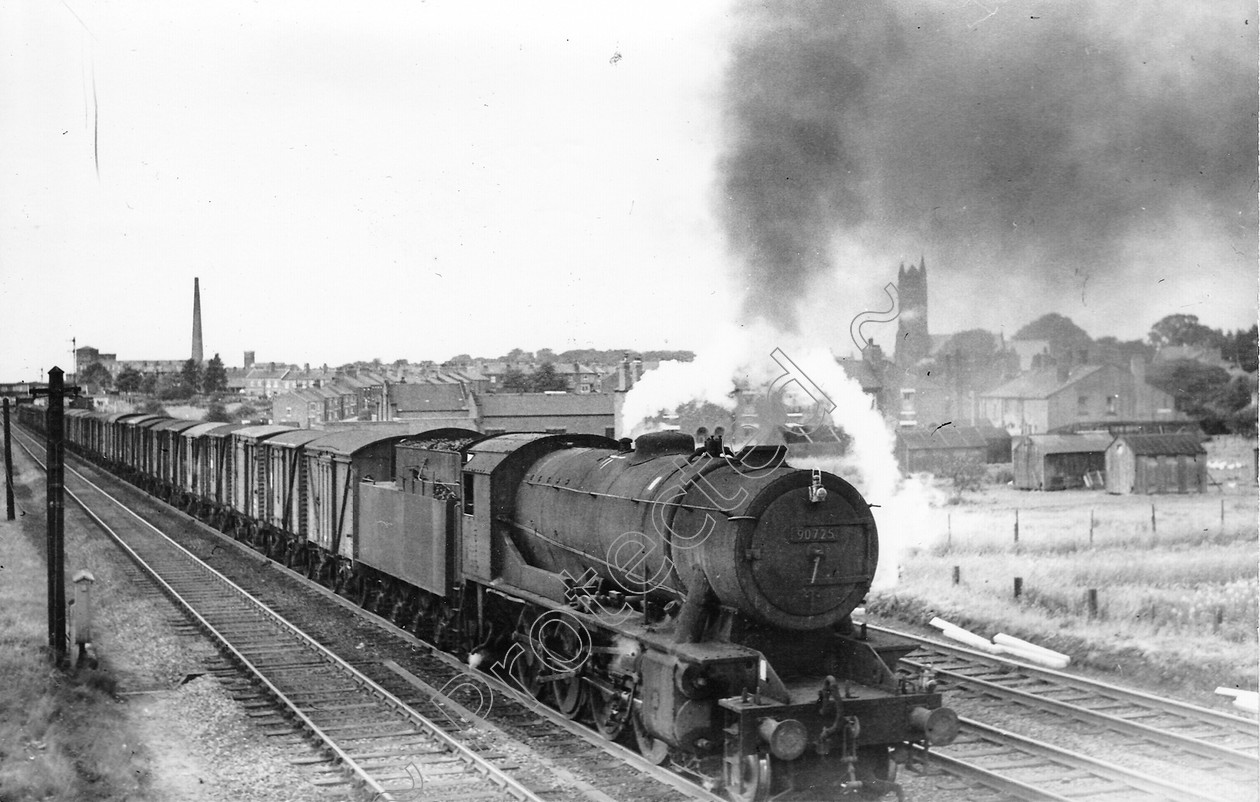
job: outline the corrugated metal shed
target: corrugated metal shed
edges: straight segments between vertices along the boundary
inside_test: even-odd
[[[1141,456],[1158,455],[1194,455],[1205,454],[1206,450],[1202,445],[1198,437],[1191,434],[1126,434],[1119,437],[1129,445],[1133,453]]]
[[[1098,433],[1085,433],[1081,434],[1049,435],[1032,435],[1027,437],[1035,449],[1043,454],[1080,453],[1100,452],[1105,451],[1113,439],[1111,435]]]

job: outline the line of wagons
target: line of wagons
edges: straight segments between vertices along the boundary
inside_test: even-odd
[[[304,570],[308,577],[361,596],[371,590],[362,566],[399,575],[398,546],[358,536],[361,485],[394,484],[398,453],[437,456],[427,449],[436,444],[466,443],[485,436],[469,429],[441,429],[417,435],[354,429],[331,431],[299,429],[281,425],[254,425],[199,422],[156,415],[66,410],[65,435],[68,446],[161,499],[288,566]],[[411,577],[416,585],[441,593],[447,590],[434,580],[447,572],[425,560],[424,576]],[[42,431],[44,410],[27,407],[22,421]],[[457,498],[458,487],[448,494],[431,487],[429,496]]]

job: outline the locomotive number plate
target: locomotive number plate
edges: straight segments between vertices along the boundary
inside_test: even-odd
[[[841,526],[801,526],[788,536],[788,541],[794,543],[835,542],[840,540],[841,532]]]

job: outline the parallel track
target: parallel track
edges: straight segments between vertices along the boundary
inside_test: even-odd
[[[968,691],[1064,717],[1181,755],[1170,761],[1168,775],[1179,774],[1185,760],[1198,761],[1204,770],[1254,795],[1260,760],[1256,755],[1260,732],[1256,721],[1174,700],[1079,677],[869,624],[870,629],[914,641],[920,646],[902,661],[909,666],[933,671],[948,689]],[[1020,799],[1218,799],[1222,797],[1075,754],[962,718],[962,736],[953,746],[933,753],[933,760],[952,773]]]
[[[1082,800],[1105,802],[1109,800],[1166,800],[1170,802],[1216,802],[1221,797],[1202,793],[1183,785],[1128,769],[961,717],[961,735],[945,752],[933,751],[931,758],[932,763],[950,773],[1009,796],[1028,802]]]
[[[983,694],[1070,718],[1207,761],[1210,765],[1244,770],[1253,776],[1259,764],[1260,725],[1254,720],[1034,666],[892,630],[871,626],[875,630],[915,641],[920,647],[904,660],[908,665],[931,669],[951,687],[975,689]]]
[[[375,800],[390,800],[422,792],[425,798],[542,801],[540,797],[486,758],[465,746],[344,660],[338,657],[191,553],[79,472],[66,468],[66,494],[216,642],[227,657],[252,677],[287,713],[286,729],[305,734],[329,762],[329,775],[316,784],[344,784],[347,777]],[[20,444],[42,469],[44,464],[26,444]]]
[[[1012,798],[1028,800],[1129,800],[1133,799],[1172,800],[1202,800],[1220,798],[1201,794],[1194,790],[1063,750],[963,718],[962,736],[946,753],[934,750],[929,760],[932,764],[975,785],[986,787]],[[1028,695],[1040,700],[1034,706],[1095,723],[1123,732],[1128,729],[1125,717],[1097,713],[1098,708],[1076,707],[1052,696],[1038,696],[1042,684],[1052,687],[1055,680],[1062,683],[1047,692],[1056,694],[1067,687],[1081,693],[1104,689],[1103,697],[1113,702],[1123,700],[1147,712],[1156,708],[1141,706],[1148,703],[1160,703],[1160,715],[1170,715],[1170,710],[1182,708],[1202,727],[1220,727],[1222,740],[1234,739],[1229,746],[1221,746],[1203,738],[1213,738],[1210,733],[1200,734],[1169,733],[1175,743],[1196,742],[1183,747],[1188,753],[1254,772],[1256,767],[1255,748],[1256,724],[1252,721],[1081,679],[1012,662],[995,660],[989,655],[946,646],[902,633],[875,627],[879,630],[917,641],[930,651],[913,655],[907,663],[932,668],[952,686],[960,688],[971,687],[990,695],[1032,705]],[[418,776],[433,799],[453,798],[435,786],[419,762],[412,762],[400,773],[396,764],[392,775],[386,774],[386,782],[396,783],[388,789],[380,785],[379,798],[388,799],[391,791],[412,791]],[[530,712],[574,731],[583,728],[553,710],[528,699],[490,677],[478,674],[479,680],[495,690],[515,697],[532,708]],[[348,607],[363,613],[408,638],[410,634],[395,628],[384,619],[370,614],[328,590],[304,580],[309,585]],[[674,776],[676,781],[689,788],[674,787],[688,796],[717,800],[715,796]],[[992,680],[1010,675],[1024,688],[1008,688]],[[380,687],[385,697],[414,715],[419,715],[397,697]],[[606,749],[623,751],[622,759],[638,757],[613,744],[602,744]],[[303,688],[310,682],[301,678],[301,660],[293,669]],[[520,796],[508,795],[484,798],[537,799],[534,795]],[[1172,745],[1160,735],[1144,739],[1165,745]],[[250,653],[232,655],[236,661],[246,664]],[[215,533],[252,555],[256,554],[238,543]],[[595,745],[600,739],[593,733],[583,732]],[[284,620],[268,610],[264,619]],[[354,774],[360,783],[372,789],[362,775]],[[1157,729],[1148,725],[1138,725],[1138,732]],[[209,632],[222,642],[222,637],[211,627]],[[342,662],[320,645],[317,649]],[[202,617],[194,611],[193,616],[200,622]],[[653,771],[664,773],[662,769],[652,766]],[[376,757],[379,751],[365,753]],[[338,752],[329,749],[343,762]],[[439,658],[448,657],[434,651]],[[474,798],[482,798],[478,790]],[[1028,691],[1029,684],[1037,690]]]

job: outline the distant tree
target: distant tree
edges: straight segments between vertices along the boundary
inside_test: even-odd
[[[110,388],[113,384],[113,378],[109,371],[99,362],[94,362],[84,368],[76,380],[82,384],[94,384],[106,389]]]
[[[148,399],[136,408],[136,412],[155,415],[168,415],[166,408],[160,402],[155,399]]]
[[[504,361],[513,362],[531,362],[535,359],[533,353],[518,348],[514,348],[503,357]]]
[[[569,389],[566,379],[557,373],[555,366],[552,362],[545,362],[536,369],[528,379],[528,387],[531,392],[563,391]]]
[[[206,422],[222,422],[226,423],[233,422],[233,417],[222,403],[217,401],[213,401],[209,405],[206,413],[202,420]]]
[[[228,383],[227,373],[219,354],[217,352],[206,365],[201,386],[204,393],[211,394],[221,392],[227,389]]]
[[[1090,336],[1067,317],[1054,313],[1049,313],[1022,327],[1014,336],[1014,340],[1048,340],[1054,348],[1069,347],[1090,342]]]
[[[203,368],[197,360],[189,358],[184,364],[179,375],[180,390],[186,393],[186,397],[194,394],[202,387],[203,381]]]
[[[1147,382],[1174,396],[1177,409],[1198,421],[1209,434],[1222,433],[1228,429],[1226,422],[1236,412],[1250,403],[1250,389],[1243,383],[1232,385],[1228,372],[1218,366],[1204,364],[1191,360],[1174,360],[1153,365],[1148,373]]]
[[[558,359],[555,353],[551,348],[542,348],[535,353],[535,358],[541,362],[554,362]]]
[[[692,362],[695,358],[695,353],[688,350],[653,350],[643,352],[642,359],[649,361],[667,361]]]
[[[1218,347],[1222,344],[1223,337],[1222,333],[1199,323],[1198,316],[1187,314],[1175,314],[1164,317],[1153,325],[1148,335],[1148,340],[1158,348],[1173,346]]]
[[[508,367],[505,371],[502,378],[501,387],[504,391],[513,392],[528,392],[531,388],[531,382],[529,376],[515,367]]]
[[[260,420],[262,416],[258,410],[249,404],[245,403],[236,408],[231,414],[231,422],[254,421]]]
[[[159,376],[155,373],[147,373],[142,376],[140,388],[141,392],[147,395],[156,395],[159,389]]]
[[[396,368],[400,368],[409,365],[409,361],[405,358],[400,358],[393,361],[392,366]]]
[[[119,391],[127,393],[140,392],[145,377],[138,371],[130,367],[126,367],[120,372],[115,380],[115,386]]]
[[[1095,342],[1101,352],[1105,355],[1109,352],[1114,356],[1117,364],[1128,366],[1134,356],[1142,358],[1144,362],[1149,362],[1156,351],[1153,345],[1144,340],[1132,340],[1122,341],[1112,336],[1099,337]]]
[[[978,460],[961,457],[952,457],[941,468],[940,475],[948,478],[952,481],[955,502],[961,500],[964,492],[978,490],[982,487],[986,474],[985,465]]]
[[[1223,337],[1222,352],[1222,357],[1249,373],[1257,371],[1257,336],[1258,326],[1253,324],[1249,329],[1235,331]]]

